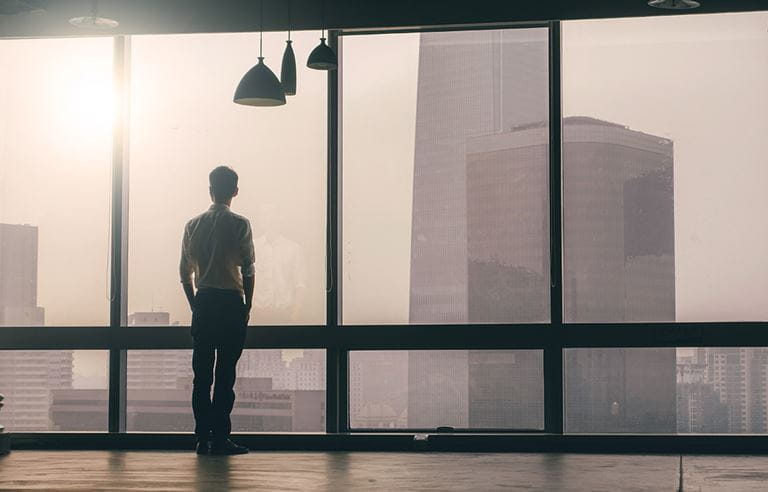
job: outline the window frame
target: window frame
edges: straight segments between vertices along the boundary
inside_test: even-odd
[[[561,21],[536,23],[448,26],[431,29],[329,30],[329,45],[338,51],[339,70],[328,72],[327,101],[327,258],[326,321],[325,325],[283,326],[248,326],[245,349],[315,348],[326,349],[326,435],[349,433],[349,353],[356,350],[463,349],[538,349],[544,351],[544,429],[531,434],[560,436],[563,442],[583,442],[590,446],[583,436],[575,439],[564,434],[563,351],[568,348],[768,347],[768,322],[652,322],[630,323],[568,323],[563,321],[562,259],[563,255],[562,213],[562,116]],[[529,28],[547,28],[549,43],[549,127],[550,323],[530,324],[455,324],[341,325],[341,274],[342,164],[340,155],[342,90],[339,72],[343,69],[343,36],[413,32]],[[120,103],[114,129],[112,173],[111,236],[111,293],[109,326],[29,327],[0,327],[0,350],[61,349],[109,349],[109,435],[125,434],[127,349],[190,349],[192,344],[188,326],[154,327],[127,327],[124,297],[127,287],[123,273],[127,266],[127,206],[128,90],[130,82],[130,36],[114,36],[114,76]],[[700,447],[701,436],[659,436],[660,446],[693,444]],[[749,450],[761,436],[712,436],[740,449],[740,443]],[[411,433],[425,429],[366,430],[354,433]],[[295,437],[284,436],[284,446],[295,447],[302,442]],[[508,436],[520,431],[504,429],[492,432]],[[459,435],[478,431],[458,429]],[[647,445],[649,437],[643,436],[640,446]]]

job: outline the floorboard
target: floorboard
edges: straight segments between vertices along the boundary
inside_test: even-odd
[[[508,491],[676,491],[679,479],[679,456],[594,455],[590,454],[476,453],[262,452],[233,457],[199,457],[191,452],[107,451],[15,451],[0,459],[0,490],[113,491],[202,491],[235,490],[270,491],[344,491],[348,490],[469,491],[503,490]],[[698,491],[721,490],[732,492],[768,489],[768,457],[706,456],[685,456],[683,462],[685,490]]]

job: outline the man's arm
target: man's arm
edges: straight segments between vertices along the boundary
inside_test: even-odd
[[[189,243],[190,241],[187,227],[185,227],[182,242],[182,249],[179,269],[180,277],[183,289],[191,310],[194,310],[194,302],[195,292],[193,282],[193,263],[189,253]]]
[[[253,275],[249,276],[243,276],[243,283],[245,299],[245,303],[249,313],[252,307],[252,302],[254,290],[254,276]]]
[[[190,306],[190,310],[194,310],[194,304],[195,292],[193,284],[189,282],[183,282],[182,285],[184,292]]]
[[[252,307],[253,294],[254,292],[255,264],[255,254],[252,231],[249,221],[246,220],[244,233],[243,233],[240,246],[241,260],[241,272],[243,279],[243,287],[247,311],[249,314]]]

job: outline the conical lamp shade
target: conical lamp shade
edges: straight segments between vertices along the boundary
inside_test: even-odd
[[[263,62],[263,57],[259,57],[257,65],[253,67],[243,76],[235,92],[234,98],[234,102],[238,104],[254,106],[274,106],[283,105],[286,103],[284,91],[280,82],[275,75]]]
[[[291,40],[287,40],[287,44],[283,56],[281,70],[281,75],[280,79],[285,95],[296,95],[296,62]]]
[[[307,61],[307,66],[310,68],[320,70],[335,70],[337,67],[337,58],[336,54],[326,43],[326,38],[322,37],[320,43],[310,54]]]

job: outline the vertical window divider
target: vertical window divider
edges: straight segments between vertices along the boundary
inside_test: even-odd
[[[339,127],[340,123],[339,106],[341,101],[339,72],[342,68],[338,30],[328,30],[328,44],[336,53],[339,61],[338,69],[328,71],[327,97],[327,212],[327,260],[326,269],[326,338],[329,342],[326,346],[326,433],[346,432],[348,428],[348,380],[348,350],[341,340],[339,331],[341,307],[341,265],[339,261],[339,254],[341,230],[341,177],[339,152],[340,134]]]
[[[110,333],[108,407],[108,432],[113,433],[122,433],[126,431],[127,352],[115,344],[117,333],[126,317],[126,306],[124,295],[127,283],[128,171],[128,149],[130,73],[130,36],[114,36],[113,41],[113,72],[114,106],[111,185],[112,184],[110,260]]]
[[[549,173],[550,233],[550,281],[551,335],[547,339],[544,349],[544,382],[545,432],[555,434],[563,434],[563,323],[562,308],[563,302],[562,279],[562,110],[561,98],[562,94],[561,69],[561,27],[559,21],[552,21],[549,25],[549,153],[550,169]]]

